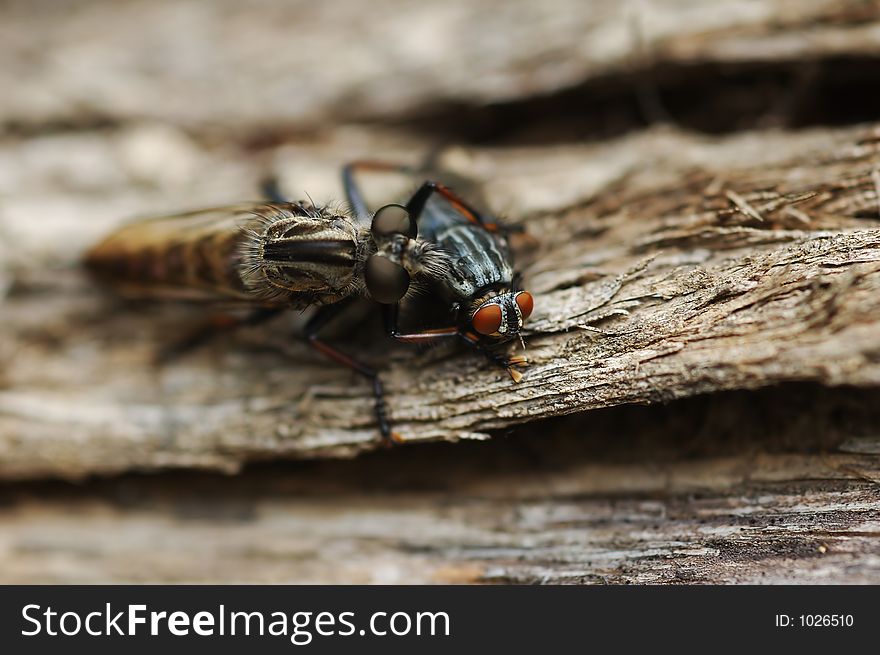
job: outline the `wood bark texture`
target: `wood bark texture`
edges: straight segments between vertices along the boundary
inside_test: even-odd
[[[0,97],[0,494],[0,581],[520,582],[879,582],[880,455],[880,105],[870,90],[880,83],[880,5],[855,1],[604,2],[288,3],[111,2],[90,0],[43,12],[32,2],[7,2],[0,9],[0,85],[17,90]],[[452,344],[423,350],[389,344],[375,316],[330,338],[381,368],[394,427],[407,443],[391,450],[380,447],[369,383],[310,349],[298,336],[305,317],[290,312],[262,325],[219,334],[200,349],[159,365],[155,357],[225,307],[124,303],[96,285],[81,268],[82,254],[107,232],[133,218],[255,199],[261,177],[274,171],[290,196],[339,201],[339,167],[364,156],[414,164],[435,149],[443,168],[471,182],[460,191],[526,231],[514,239],[518,266],[537,303],[524,337],[528,368],[518,384],[476,354]],[[397,199],[412,181],[367,178],[372,203]]]
[[[628,167],[581,201],[548,210],[535,208],[522,218],[536,244],[523,268],[528,286],[538,300],[525,337],[530,365],[519,385],[476,355],[455,346],[421,352],[389,346],[378,328],[350,348],[389,363],[383,374],[395,428],[408,441],[472,438],[538,419],[627,403],[649,403],[723,390],[752,389],[790,381],[812,381],[830,385],[872,386],[880,383],[880,232],[877,228],[876,164],[880,145],[876,129],[847,133],[826,149],[808,150],[788,161],[737,168],[723,164],[743,146],[739,139],[707,148],[716,161],[698,168],[685,156],[694,140],[675,134],[618,142],[572,159],[571,166],[596,166],[631,148],[643,158],[650,148],[677,154],[675,163],[663,159]],[[28,269],[18,272],[5,301],[6,388],[0,395],[3,474],[9,477],[79,474],[180,466],[234,469],[244,462],[281,456],[343,456],[378,446],[370,384],[344,368],[332,366],[297,338],[287,319],[217,338],[204,349],[161,366],[153,364],[157,353],[185,336],[204,317],[205,307],[120,306],[77,270]],[[519,181],[531,194],[550,182],[522,175]],[[502,173],[509,199],[521,188]]]

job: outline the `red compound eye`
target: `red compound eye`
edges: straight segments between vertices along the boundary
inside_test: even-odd
[[[472,321],[474,329],[479,333],[485,335],[490,335],[498,331],[501,325],[502,319],[502,311],[500,306],[495,304],[491,304],[478,309],[474,314]]]
[[[534,303],[533,296],[528,292],[523,291],[516,295],[515,300],[521,312],[523,320],[527,319],[531,314],[534,308]]]

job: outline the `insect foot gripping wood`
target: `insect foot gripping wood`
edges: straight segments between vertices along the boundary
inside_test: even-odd
[[[386,445],[404,440],[393,432],[379,372],[319,337],[321,330],[341,314],[352,299],[366,296],[382,306],[388,335],[400,342],[423,343],[453,337],[462,340],[508,371],[515,383],[521,381],[525,357],[508,357],[498,348],[520,338],[520,330],[535,305],[531,294],[518,288],[504,229],[495,220],[484,217],[445,186],[426,180],[405,204],[388,204],[370,213],[352,176],[355,169],[408,170],[394,165],[360,162],[345,167],[343,176],[351,210],[281,201],[235,205],[147,219],[122,227],[90,250],[84,262],[95,277],[123,296],[140,299],[238,302],[254,309],[249,319],[225,322],[225,328],[249,323],[286,309],[318,308],[305,327],[304,336],[315,350],[366,377],[372,383],[375,417]],[[400,302],[414,297],[413,306],[431,302],[452,310],[456,322],[450,326],[410,333],[399,331]],[[186,347],[199,343],[200,337],[186,341]]]

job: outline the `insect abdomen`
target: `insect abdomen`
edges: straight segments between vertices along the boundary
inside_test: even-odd
[[[129,224],[114,232],[93,248],[86,256],[86,265],[96,277],[126,296],[165,298],[170,297],[199,298],[223,297],[234,298],[247,296],[236,267],[237,255],[244,235],[240,226],[249,219],[242,209],[225,208],[159,218]]]
[[[153,219],[124,226],[93,248],[86,257],[86,264],[95,276],[125,296],[162,299],[171,298],[217,300],[240,300],[269,304],[300,305],[335,301],[351,282],[355,252],[353,228],[340,230],[322,211],[295,205],[274,205],[267,204],[229,207]],[[271,234],[284,226],[289,230],[297,228],[305,233],[300,239],[301,260],[296,259],[297,252],[288,252],[289,261],[281,265],[267,259],[266,245],[272,242]],[[330,268],[321,264],[309,247],[332,257]],[[279,284],[279,270],[284,276]]]

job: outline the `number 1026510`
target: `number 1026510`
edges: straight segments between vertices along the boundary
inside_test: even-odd
[[[854,624],[854,617],[850,614],[803,614],[795,616],[784,614],[777,614],[775,618],[775,625],[778,627],[801,627],[806,628],[817,627],[852,627]]]

